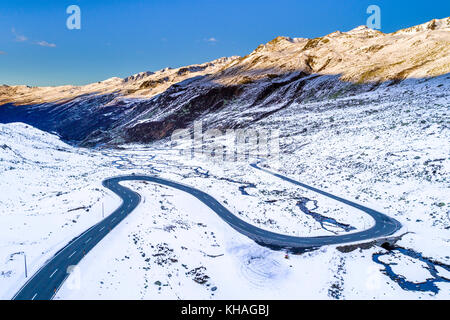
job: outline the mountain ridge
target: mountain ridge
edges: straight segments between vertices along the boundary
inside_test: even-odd
[[[176,129],[187,126],[197,119],[208,119],[208,125],[235,128],[250,125],[294,103],[326,99],[331,97],[356,94],[398,84],[407,79],[424,79],[450,74],[450,17],[386,34],[360,26],[347,32],[337,32],[315,39],[279,37],[259,46],[249,54],[243,57],[236,56],[220,58],[206,63],[177,68],[167,68],[154,72],[146,71],[124,78],[112,78],[84,86],[41,87],[5,86],[0,87],[0,118],[7,122],[25,122],[59,134],[66,140],[86,146],[108,143],[113,145],[132,142],[146,143],[167,137]],[[220,119],[217,114],[227,115]]]
[[[158,71],[145,71],[123,78],[113,77],[102,81],[81,86],[63,85],[65,86],[30,87],[25,85],[11,86],[6,85],[0,86],[0,103],[10,102],[23,104],[27,103],[26,98],[32,103],[36,103],[39,99],[33,96],[33,92],[47,94],[51,91],[56,91],[60,94],[54,98],[44,99],[40,102],[51,102],[61,98],[66,98],[89,92],[109,93],[121,88],[124,96],[141,97],[151,97],[168,88],[164,83],[173,84],[187,79],[182,75],[196,76],[220,72],[234,66],[240,61],[244,61],[250,57],[258,56],[259,60],[269,58],[263,54],[268,52],[279,53],[284,53],[283,59],[292,58],[294,54],[299,54],[299,62],[295,64],[278,63],[278,61],[272,61],[271,68],[277,67],[283,71],[294,71],[321,72],[330,70],[325,74],[340,74],[348,65],[344,65],[340,68],[330,69],[330,62],[354,61],[343,55],[343,51],[351,49],[360,44],[358,38],[370,43],[362,47],[360,52],[355,52],[351,57],[359,56],[363,53],[380,54],[389,46],[396,45],[392,42],[378,43],[373,38],[379,39],[392,38],[397,41],[401,40],[396,36],[415,36],[419,33],[427,33],[423,35],[426,39],[420,39],[413,44],[416,48],[416,56],[423,58],[424,53],[418,42],[435,41],[435,48],[428,53],[433,54],[444,61],[442,69],[436,68],[421,70],[416,74],[405,69],[415,68],[413,64],[393,74],[388,72],[378,72],[379,78],[367,71],[355,72],[343,73],[343,80],[354,81],[363,81],[392,80],[403,71],[407,72],[400,77],[406,78],[409,74],[420,77],[441,75],[450,71],[450,18],[450,17],[441,19],[434,19],[425,23],[396,31],[391,33],[383,33],[363,25],[346,32],[336,31],[323,37],[313,38],[295,38],[279,36],[266,43],[260,45],[248,55],[244,57],[235,56],[218,58],[213,61],[176,68],[165,68]],[[162,90],[144,90],[149,88],[141,84],[146,80],[150,81],[149,85],[154,88],[162,84]],[[354,46],[348,46],[347,37],[351,38],[356,42]],[[405,39],[398,50],[405,48],[409,39]],[[341,40],[333,46],[325,46],[333,40]],[[254,64],[253,69],[260,61],[248,61]],[[238,77],[235,82],[244,81],[243,77]],[[398,64],[400,59],[396,59],[391,65]],[[26,97],[21,99],[15,92]],[[379,61],[367,61],[374,64]],[[336,46],[343,45],[341,50]],[[231,83],[225,79],[224,83]],[[433,32],[438,35],[433,36]]]

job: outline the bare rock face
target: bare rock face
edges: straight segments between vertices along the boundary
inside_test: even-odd
[[[131,142],[149,142],[167,137],[176,129],[188,126],[195,120],[202,119],[209,126],[228,128],[245,127],[295,103],[333,98],[337,95],[350,95],[375,89],[380,86],[395,85],[406,79],[419,79],[448,74],[450,70],[450,17],[387,34],[361,26],[347,32],[336,32],[316,39],[278,37],[267,43],[259,46],[251,53],[244,57],[221,58],[207,63],[174,69],[167,68],[156,72],[143,72],[123,79],[115,78],[83,86],[37,87],[2,85],[0,89],[0,122],[25,122],[44,130],[56,132],[65,140],[88,146],[106,143],[114,145]]]

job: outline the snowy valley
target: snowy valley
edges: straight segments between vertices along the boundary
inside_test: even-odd
[[[0,204],[0,299],[10,299],[25,284],[24,255],[27,260],[28,276],[35,273],[65,245],[113,212],[123,201],[101,184],[103,180],[113,176],[136,175],[156,176],[197,188],[212,196],[237,217],[263,230],[299,237],[350,235],[371,228],[375,220],[361,211],[252,167],[260,159],[250,154],[248,159],[237,161],[213,161],[207,156],[190,157],[179,153],[170,137],[175,129],[192,127],[194,121],[201,121],[206,128],[261,130],[280,129],[279,165],[269,170],[381,212],[401,222],[402,228],[391,236],[319,247],[303,252],[275,250],[255,242],[228,225],[209,207],[185,192],[147,181],[129,181],[120,183],[141,195],[141,201],[135,210],[105,236],[82,260],[55,294],[56,299],[450,299],[450,130],[450,30],[448,18],[386,35],[363,28],[315,39],[278,38],[260,47],[248,56],[225,58],[201,65],[143,73],[124,79],[113,79],[83,87],[28,88],[3,86],[0,90]],[[381,68],[381,58],[389,53],[390,62]],[[404,50],[413,43],[418,47],[414,53]],[[427,55],[429,63],[418,63]]]

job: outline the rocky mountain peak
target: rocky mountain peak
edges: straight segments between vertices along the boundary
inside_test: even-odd
[[[448,18],[438,19],[434,19],[425,23],[404,29],[403,29],[393,33],[396,34],[406,34],[423,32],[428,31],[433,31],[437,30],[444,31],[450,31],[450,17],[446,17]]]
[[[200,81],[205,84],[211,83],[223,85],[248,85],[267,78],[272,79],[277,76],[301,72],[320,75],[336,75],[342,80],[358,83],[388,81],[400,81],[407,78],[415,78],[430,77],[450,73],[450,18],[436,19],[420,25],[387,34],[361,26],[347,32],[337,31],[326,36],[310,39],[279,36],[265,44],[261,44],[255,50],[245,57],[223,57],[206,63],[177,68],[167,68],[154,72],[142,72],[122,79],[114,78],[83,86],[70,86],[31,88],[26,86],[3,87],[0,91],[0,101],[19,104],[38,103],[69,100],[85,94],[108,94],[113,93],[131,98],[149,99],[165,91],[175,84]]]

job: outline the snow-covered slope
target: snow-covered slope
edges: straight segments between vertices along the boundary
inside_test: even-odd
[[[116,77],[83,86],[74,86],[70,85],[54,87],[31,87],[23,85],[21,86],[0,86],[0,103],[13,103],[17,105],[23,105],[43,103],[49,102],[58,103],[66,102],[80,96],[92,94],[103,95],[115,92],[120,92],[120,96],[137,96],[137,92],[141,96],[150,97],[162,92],[172,85],[190,78],[216,72],[229,63],[239,57],[224,57],[207,63],[178,68],[167,68],[154,72],[147,71],[136,74],[123,79]]]
[[[448,95],[450,82],[441,77],[423,81],[409,80],[399,85],[349,97],[339,96],[321,101],[293,105],[251,126],[257,128],[284,127],[280,170],[288,176],[384,212],[400,221],[405,233],[391,252],[370,243],[360,246],[331,246],[300,255],[291,255],[261,247],[230,228],[208,208],[188,195],[167,188],[141,182],[129,182],[128,186],[142,195],[143,202],[122,224],[115,229],[78,265],[79,273],[71,275],[58,293],[57,299],[194,299],[313,299],[351,299],[372,298],[447,299],[450,291],[448,244],[449,219],[447,197],[449,164]],[[215,163],[205,158],[185,159],[162,141],[148,146],[126,145],[117,150],[77,149],[62,143],[57,137],[23,124],[0,125],[0,202],[0,296],[9,299],[24,281],[23,251],[27,256],[29,274],[37,270],[46,260],[66,243],[102,218],[102,202],[108,215],[119,204],[119,200],[100,186],[103,178],[121,174],[153,174],[194,186],[212,195],[239,217],[259,227],[281,233],[304,236],[343,234],[369,228],[374,221],[360,212],[251,168],[248,162]],[[300,210],[299,202],[305,204],[310,213]],[[342,223],[355,229],[344,230]]]
[[[102,203],[108,212],[121,202],[102,188],[101,181],[107,174],[101,170],[102,167],[114,174],[114,170],[100,157],[95,157],[93,153],[74,148],[60,141],[58,137],[21,123],[0,125],[0,233],[0,299],[10,299],[25,281],[24,252],[26,256],[29,276],[35,272],[50,257],[66,243],[95,223],[102,219]]]
[[[300,70],[311,74],[330,75],[340,75],[342,80],[346,81],[359,82],[402,80],[406,78],[419,78],[430,77],[445,74],[450,71],[450,18],[439,20],[435,20],[423,25],[389,34],[385,34],[362,26],[356,28],[348,32],[335,32],[320,38],[310,39],[282,37],[278,37],[265,45],[261,45],[249,55],[233,62],[216,77],[223,81],[234,84],[240,81],[249,81],[269,76],[273,77]]]

